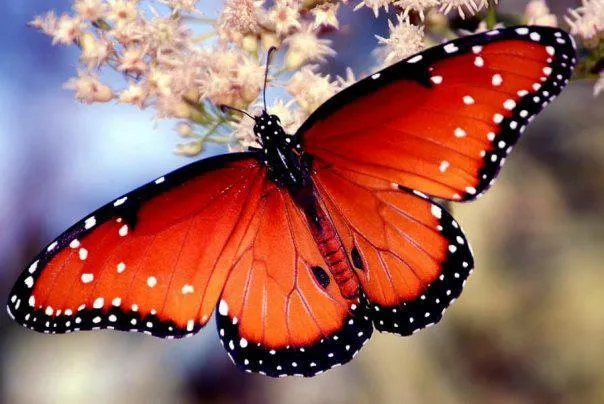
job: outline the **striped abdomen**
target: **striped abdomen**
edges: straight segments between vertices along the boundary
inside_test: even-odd
[[[312,236],[328,266],[328,270],[332,275],[334,280],[338,286],[343,297],[348,298],[353,298],[357,296],[359,291],[359,281],[350,264],[350,261],[342,242],[329,217],[314,195],[312,187],[308,187],[294,195],[294,199],[299,203],[304,210],[309,224]]]

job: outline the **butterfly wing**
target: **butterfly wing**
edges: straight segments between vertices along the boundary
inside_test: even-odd
[[[267,182],[263,194],[263,198],[238,250],[233,268],[226,283],[217,311],[217,325],[222,342],[233,361],[244,370],[258,372],[272,376],[298,375],[311,376],[349,361],[370,337],[373,328],[364,307],[356,301],[343,298],[311,234],[304,214],[294,202],[287,191]]]
[[[381,71],[347,88],[322,105],[302,126],[297,134],[301,139],[307,152],[324,162],[383,179],[432,196],[452,200],[469,200],[476,197],[490,186],[509,152],[526,126],[567,84],[576,61],[572,38],[563,31],[552,28],[531,26],[496,30],[462,38],[427,50]]]
[[[378,330],[407,335],[439,321],[446,308],[458,297],[474,265],[471,251],[463,233],[458,224],[442,207],[422,195],[392,186],[391,182],[322,163],[315,166],[314,181],[323,202],[346,249],[369,305],[372,321]]]
[[[10,295],[8,311],[20,324],[37,331],[48,333],[62,333],[80,330],[105,329],[139,331],[160,337],[179,337],[196,332],[207,322],[212,313],[229,273],[234,254],[260,200],[266,170],[249,152],[206,159],[189,165],[156,180],[104,206],[66,231],[43,250],[19,278]]]

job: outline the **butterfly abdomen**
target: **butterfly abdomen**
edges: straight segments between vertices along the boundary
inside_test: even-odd
[[[307,218],[313,239],[317,245],[320,252],[328,266],[328,270],[331,274],[343,297],[350,299],[357,298],[360,286],[358,279],[354,272],[343,244],[331,220],[325,210],[314,196],[313,187],[309,186],[293,194],[294,198],[303,209]],[[317,270],[314,275],[319,283],[326,284],[322,277],[317,275]]]

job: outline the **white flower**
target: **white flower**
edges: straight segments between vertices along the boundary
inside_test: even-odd
[[[57,23],[55,28],[51,35],[52,35],[53,39],[52,44],[58,44],[69,45],[74,43],[76,39],[79,39],[83,32],[84,26],[82,22],[79,17],[72,17],[67,14],[62,15]]]
[[[280,99],[278,99],[273,105],[268,107],[270,113],[278,116],[280,120],[281,125],[286,133],[291,135],[295,133],[302,123],[304,117],[302,115],[299,110],[293,108],[294,100],[289,100],[287,103]]]
[[[336,76],[336,80],[341,90],[342,89],[346,88],[354,84],[358,81],[351,67],[347,67],[346,70],[346,77]]]
[[[488,4],[487,0],[440,0],[441,2],[440,8],[439,10],[447,15],[451,10],[456,10],[463,20],[466,16],[471,16],[475,14]]]
[[[403,14],[403,18],[408,17],[410,11],[413,10],[419,13],[420,19],[423,22],[425,17],[424,11],[433,7],[437,6],[440,2],[437,0],[397,0],[394,4],[404,10]]]
[[[28,25],[39,30],[48,36],[52,36],[54,31],[55,31],[57,26],[58,20],[55,13],[51,11],[42,16],[36,16]]]
[[[302,65],[311,61],[325,61],[325,56],[332,56],[337,53],[330,47],[331,41],[324,39],[319,39],[316,33],[312,31],[310,25],[307,29],[300,31],[290,36],[283,42],[290,46],[285,57],[285,66],[291,70],[296,70]]]
[[[528,24],[533,25],[548,26],[557,27],[557,18],[555,14],[550,13],[550,9],[547,5],[545,0],[531,0],[527,5],[524,13],[524,17]]]
[[[595,37],[604,30],[604,0],[582,0],[582,5],[576,9],[569,9],[569,16],[564,17],[565,20],[571,28],[571,34],[579,36],[585,39],[591,39]]]
[[[161,3],[165,4],[172,9],[176,11],[194,12],[197,11],[196,7],[199,0],[160,0]]]
[[[229,40],[240,44],[247,35],[255,35],[260,33],[260,25],[258,21],[258,10],[253,0],[228,0],[217,22],[217,31],[222,39]]]
[[[74,9],[81,19],[92,21],[96,21],[102,18],[105,14],[107,10],[107,4],[100,0],[76,0],[73,7]]]
[[[273,24],[278,35],[285,35],[294,29],[302,27],[299,21],[300,15],[298,7],[298,3],[294,0],[276,0],[274,5],[270,10],[268,14],[268,18]]]
[[[314,17],[314,21],[312,25],[315,29],[319,28],[322,26],[328,27],[339,28],[339,22],[336,15],[338,10],[340,6],[340,2],[335,4],[327,2],[322,4],[318,5],[311,10],[311,13]]]
[[[144,73],[147,69],[147,63],[145,60],[145,50],[141,49],[133,48],[127,48],[124,53],[119,59],[118,70],[136,75],[140,75]]]
[[[97,102],[107,102],[113,99],[114,95],[112,89],[100,81],[97,76],[90,73],[80,71],[78,73],[78,77],[70,79],[64,86],[64,88],[74,90],[76,99],[84,103],[89,104]]]
[[[253,129],[255,124],[255,121],[245,116],[243,116],[240,121],[231,124],[233,128],[232,135],[243,148],[234,151],[241,151],[246,149],[250,147],[261,148]]]
[[[286,88],[294,97],[299,106],[308,114],[312,112],[328,99],[333,96],[338,89],[337,83],[331,82],[329,75],[324,76],[313,72],[311,66],[305,66],[299,71],[295,73],[287,83]]]
[[[122,103],[134,105],[142,109],[147,99],[148,93],[144,87],[133,82],[130,82],[128,89],[122,91],[119,95],[119,101]]]
[[[384,38],[376,35],[379,44],[383,46],[381,50],[385,55],[384,60],[384,64],[389,65],[402,59],[417,53],[425,48],[423,26],[417,26],[409,23],[409,21],[401,15],[397,15],[397,25],[394,25],[390,20],[388,24],[390,33],[388,38]]]
[[[386,12],[388,12],[388,5],[394,0],[362,0],[361,3],[357,4],[354,9],[356,11],[363,7],[367,7],[373,10],[375,17],[377,18],[379,14],[379,9],[383,7]]]
[[[80,38],[80,46],[82,50],[81,59],[84,63],[86,63],[89,69],[96,68],[107,62],[109,58],[113,55],[113,44],[105,38],[97,39],[94,35],[87,33]]]
[[[118,25],[122,25],[135,20],[139,15],[137,6],[139,4],[136,0],[108,0],[109,11],[106,17],[108,20]]]

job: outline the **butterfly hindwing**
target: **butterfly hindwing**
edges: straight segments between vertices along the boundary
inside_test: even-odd
[[[297,133],[309,153],[333,165],[385,179],[439,198],[462,201],[474,199],[491,185],[506,157],[528,124],[567,84],[576,61],[573,39],[561,29],[532,26],[496,30],[462,38],[427,50],[383,70],[345,89],[321,106],[302,126]]]
[[[294,202],[287,191],[267,182],[263,195],[263,199],[238,251],[234,266],[224,288],[217,311],[217,325],[222,342],[234,362],[244,370],[262,372],[270,376],[297,375],[310,376],[349,361],[372,335],[372,324],[357,299],[347,299],[343,297],[309,230],[304,214]]]
[[[202,160],[166,175],[104,206],[73,226],[44,249],[21,276],[10,294],[8,312],[22,325],[40,332],[57,333],[95,329],[112,329],[143,332],[160,337],[179,337],[196,332],[207,322],[212,313],[229,271],[234,250],[241,240],[245,226],[261,197],[260,186],[264,180],[264,170],[250,152]]]
[[[474,265],[472,254],[467,241],[457,222],[440,206],[420,193],[410,191],[383,180],[316,162],[316,174],[315,179],[319,193],[349,254],[369,305],[371,319],[378,330],[407,335],[439,321],[444,311],[459,295]]]

